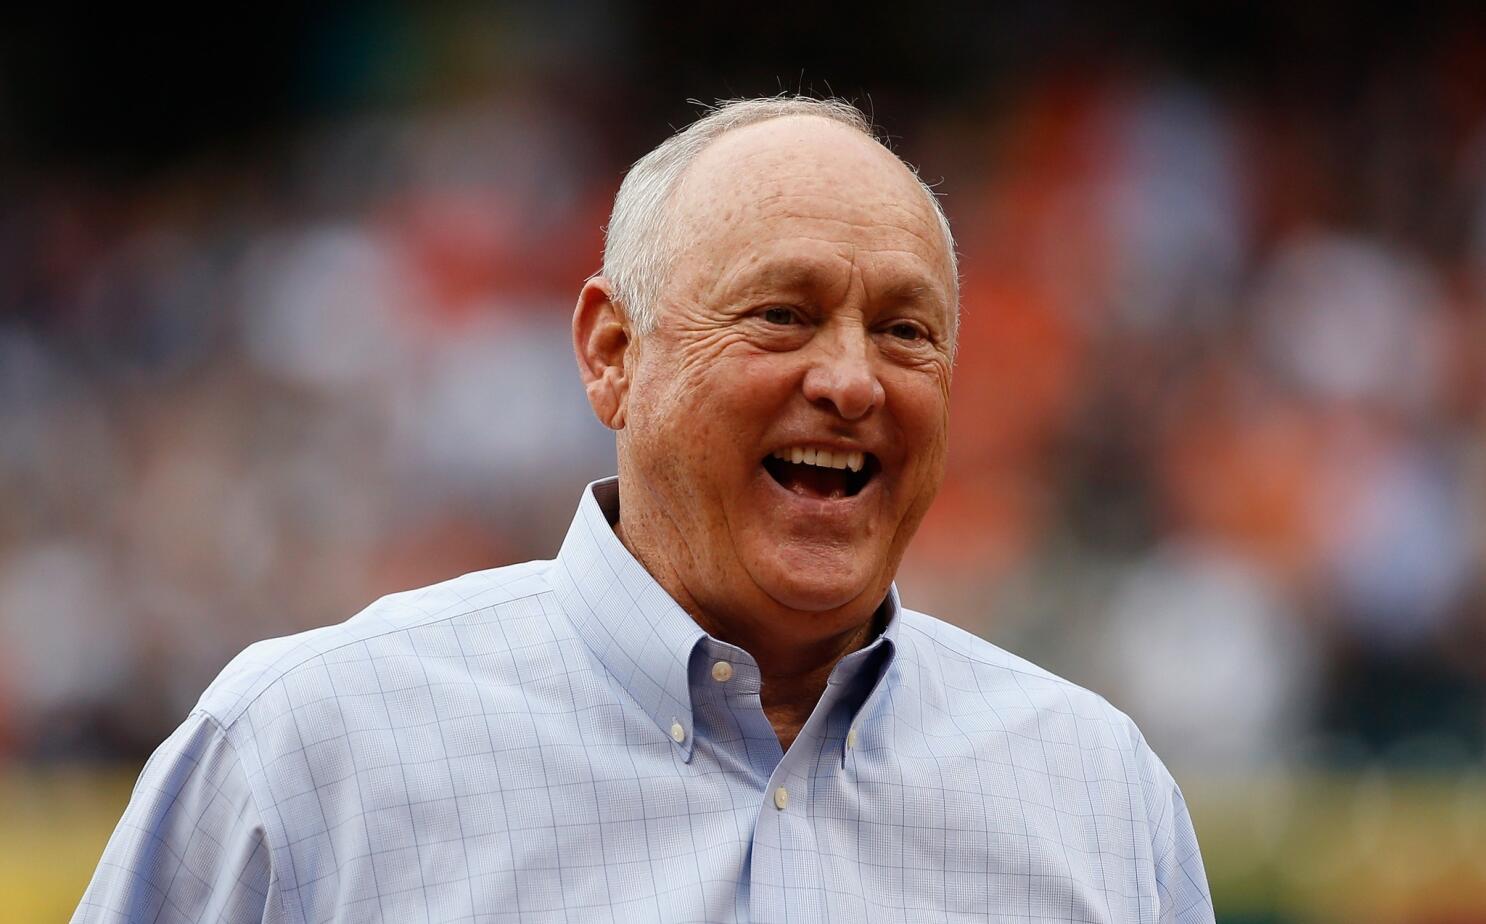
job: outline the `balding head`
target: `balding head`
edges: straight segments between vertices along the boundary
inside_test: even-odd
[[[683,229],[695,225],[691,220],[676,221],[677,193],[699,157],[726,135],[745,128],[781,118],[811,117],[833,123],[867,141],[900,166],[930,210],[949,261],[948,275],[953,285],[953,302],[958,306],[958,275],[953,236],[936,196],[917,176],[913,168],[894,155],[874,137],[869,121],[859,109],[841,100],[784,96],[723,102],[691,125],[675,134],[638,161],[627,174],[616,197],[607,230],[602,274],[612,282],[616,299],[624,308],[637,335],[652,330],[656,322],[656,306],[686,240]]]

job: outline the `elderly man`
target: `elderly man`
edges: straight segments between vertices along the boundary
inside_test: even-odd
[[[1203,867],[1179,789],[1129,720],[1098,697],[968,634],[901,606],[892,577],[942,478],[958,299],[953,239],[935,198],[847,104],[782,98],[726,103],[646,156],[628,174],[614,205],[602,272],[584,285],[573,320],[574,346],[593,411],[617,433],[619,477],[589,485],[556,560],[502,567],[382,600],[345,624],[253,646],[231,664],[148,764],[78,912],[78,920],[269,921],[1212,921]]]

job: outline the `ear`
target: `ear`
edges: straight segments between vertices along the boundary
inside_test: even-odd
[[[611,429],[619,430],[624,427],[629,383],[624,362],[632,343],[627,316],[614,301],[613,286],[604,276],[594,276],[586,282],[579,296],[572,323],[573,342],[580,373],[590,403],[600,422]]]

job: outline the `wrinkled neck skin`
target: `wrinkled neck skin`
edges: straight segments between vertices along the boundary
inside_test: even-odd
[[[740,612],[723,612],[703,606],[686,586],[672,556],[688,554],[685,538],[670,520],[655,511],[635,494],[646,490],[635,473],[628,473],[621,457],[619,483],[621,520],[613,529],[626,548],[667,592],[710,636],[741,648],[753,656],[761,671],[761,705],[786,752],[823,695],[832,670],[841,659],[871,641],[874,616],[881,600],[865,604],[853,601],[852,607],[862,609],[861,619],[853,619],[848,630],[807,644],[782,636],[771,619],[745,619]],[[791,619],[791,613],[776,605],[775,619]],[[804,621],[818,614],[798,613],[792,617]]]

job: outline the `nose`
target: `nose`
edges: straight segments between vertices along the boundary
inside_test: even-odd
[[[834,412],[844,419],[854,421],[868,416],[885,402],[885,393],[874,366],[874,348],[866,331],[853,325],[842,325],[833,336],[818,337],[817,350],[805,375],[803,385],[804,395],[812,404]]]

